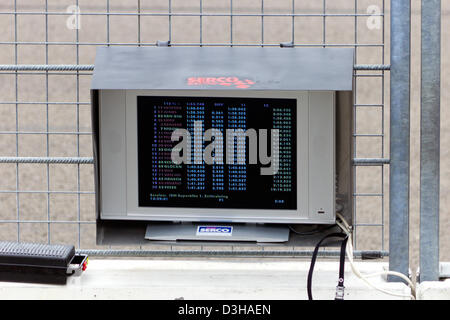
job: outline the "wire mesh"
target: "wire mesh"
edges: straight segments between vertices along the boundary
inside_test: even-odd
[[[95,215],[90,116],[89,85],[97,46],[154,46],[158,40],[169,41],[172,46],[251,46],[278,47],[281,43],[301,47],[354,47],[356,51],[355,65],[354,126],[354,242],[356,250],[374,250],[386,253],[385,188],[386,143],[385,74],[389,67],[385,62],[385,0],[340,0],[336,1],[264,0],[160,0],[156,1],[134,0],[107,0],[94,2],[85,0],[58,1],[46,0],[11,0],[0,3],[0,25],[4,31],[0,37],[0,116],[0,208],[0,240],[7,240],[73,243],[80,249],[101,254],[111,253],[110,248],[95,246]],[[214,248],[215,251],[248,253],[252,250],[272,252],[273,248],[238,248],[226,246]],[[121,255],[140,255],[149,248],[125,248]],[[165,246],[150,248],[158,252],[178,252],[179,248]],[[310,249],[282,248],[286,253],[302,255]],[[183,247],[184,253],[213,250],[205,247]]]

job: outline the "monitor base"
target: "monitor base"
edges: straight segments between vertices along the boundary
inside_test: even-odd
[[[289,239],[289,228],[285,225],[248,224],[224,223],[169,223],[148,224],[145,235],[145,239],[149,240],[168,241],[179,241],[183,240],[196,241],[224,241],[247,242],[272,243],[287,242]]]

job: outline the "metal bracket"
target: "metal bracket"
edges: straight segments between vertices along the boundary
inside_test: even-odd
[[[280,47],[283,48],[294,48],[294,43],[292,42],[282,42],[281,44],[280,42]]]
[[[170,47],[171,45],[171,44],[170,40],[166,41],[157,40],[156,45],[158,47]]]

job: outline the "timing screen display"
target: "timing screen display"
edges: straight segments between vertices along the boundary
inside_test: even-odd
[[[205,97],[171,97],[137,96],[138,137],[138,173],[139,207],[181,207],[214,208],[270,209],[297,209],[296,136],[296,99],[237,98]]]

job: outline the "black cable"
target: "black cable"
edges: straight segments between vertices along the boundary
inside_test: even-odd
[[[325,227],[319,227],[313,230],[304,232],[300,232],[296,230],[290,224],[288,227],[292,232],[298,235],[303,236],[313,235],[330,229],[337,226],[336,224],[332,225],[329,225]]]
[[[323,237],[317,244],[314,250],[311,261],[310,268],[308,274],[307,285],[308,299],[313,301],[312,292],[312,278],[315,264],[320,247],[324,241],[330,238],[338,238],[343,239],[341,244],[340,259],[340,263],[339,278],[338,285],[336,289],[336,300],[343,300],[344,277],[345,255],[345,249],[348,238],[347,234],[341,233],[332,233]]]
[[[345,256],[346,252],[345,252],[348,239],[347,235],[342,242],[341,244],[340,255],[340,260],[339,275],[338,284],[336,288],[336,293],[335,300],[344,300],[344,284],[345,264]]]

